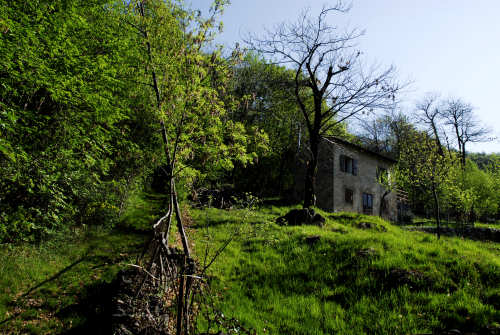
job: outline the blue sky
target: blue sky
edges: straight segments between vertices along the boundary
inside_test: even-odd
[[[359,41],[359,49],[363,51],[367,63],[377,62],[383,64],[396,66],[400,79],[414,82],[404,98],[410,111],[416,100],[427,92],[439,92],[443,98],[458,97],[472,104],[479,119],[493,130],[495,136],[500,137],[500,98],[500,57],[500,0],[353,0],[351,11],[345,15],[330,15],[331,23],[343,27],[360,28],[367,32]],[[272,28],[274,24],[287,20],[294,20],[304,7],[310,7],[313,14],[318,13],[325,2],[320,0],[234,0],[226,9],[222,19],[224,23],[224,32],[218,37],[217,42],[230,46],[240,41],[246,33],[261,33],[264,27]],[[500,152],[500,138],[492,142],[470,145],[469,150],[480,152]],[[205,15],[211,0],[191,0],[191,7],[201,9]]]

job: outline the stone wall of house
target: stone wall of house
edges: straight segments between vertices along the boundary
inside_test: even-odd
[[[363,213],[363,193],[372,194],[373,204],[372,215],[380,215],[381,202],[385,189],[377,181],[377,168],[383,168],[387,170],[391,167],[391,162],[377,156],[335,143],[330,145],[334,147],[334,163],[333,167],[334,181],[334,196],[333,211],[337,212],[343,211]],[[382,216],[391,220],[396,220],[397,216],[396,195],[391,193],[385,197],[386,205],[386,209]],[[340,170],[340,158],[341,155],[357,160],[357,176]],[[345,198],[346,188],[352,190],[353,195],[352,204],[348,203]]]
[[[390,161],[369,153],[360,151],[348,146],[323,140],[320,147],[318,170],[316,180],[316,206],[325,210],[333,212],[345,211],[363,213],[362,193],[373,195],[373,209],[371,214],[379,216],[380,204],[385,189],[376,181],[377,167],[388,169],[392,165]],[[291,198],[297,201],[302,201],[304,194],[304,185],[306,166],[309,156],[307,152],[302,152],[297,158],[295,181],[295,187]],[[357,160],[358,172],[356,176],[340,170],[340,158],[341,154]],[[382,216],[395,222],[397,216],[397,209],[396,198],[394,194],[389,194],[386,198],[387,209]],[[352,204],[345,202],[345,188],[353,190],[353,200]]]
[[[319,156],[320,160],[318,164],[318,168],[315,185],[316,197],[316,206],[325,210],[332,211],[333,198],[334,176],[332,173],[333,165],[333,147],[328,145],[321,145],[319,148]],[[303,150],[296,158],[295,177],[295,185],[292,196],[293,200],[298,202],[302,202],[304,197],[305,176],[307,163],[310,158],[309,153]]]

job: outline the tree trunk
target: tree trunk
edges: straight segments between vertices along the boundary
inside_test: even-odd
[[[284,170],[286,155],[286,151],[283,151],[280,155],[280,160],[278,178],[278,193],[281,198],[283,191],[283,180]]]
[[[432,189],[434,201],[435,217],[437,225],[437,238],[440,239],[440,215],[439,201],[436,188],[433,182],[432,187]]]
[[[462,143],[461,150],[462,150],[461,155],[462,168],[465,169],[466,162],[466,158],[465,143]]]
[[[444,157],[444,154],[439,136],[436,125],[435,124],[433,119],[431,124],[434,135],[437,147],[438,152],[440,156]]]
[[[454,125],[455,132],[457,139],[459,155],[461,156],[461,159],[463,154],[462,147],[462,137],[460,135],[456,119]],[[461,161],[462,162],[463,162],[462,158]]]
[[[315,182],[318,162],[319,140],[319,134],[311,134],[310,138],[311,160],[308,161],[306,169],[305,186],[305,191],[303,208],[308,208],[315,205]]]
[[[386,190],[381,198],[379,209],[379,217],[383,218],[383,211],[385,208],[384,203],[386,196],[391,192]]]

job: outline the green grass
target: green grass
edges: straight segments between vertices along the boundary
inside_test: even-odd
[[[0,333],[13,334],[23,333],[36,334],[53,334],[65,331],[99,327],[95,322],[99,319],[103,303],[107,303],[106,298],[108,293],[107,289],[119,270],[126,264],[134,261],[134,257],[144,242],[144,236],[128,233],[91,228],[85,231],[81,229],[72,231],[70,236],[62,237],[45,242],[37,246],[29,245],[5,246],[0,252]]]
[[[430,234],[405,231],[378,218],[348,213],[332,214],[320,212],[328,218],[325,226],[282,227],[274,223],[275,218],[287,212],[292,207],[266,207],[257,211],[204,209],[189,211],[193,222],[188,230],[200,264],[208,262],[217,249],[232,237],[232,241],[211,267],[207,278],[217,294],[215,298],[218,306],[228,318],[234,317],[260,334],[412,334],[442,329],[457,328],[476,332],[500,321],[500,245],[445,237],[438,241]],[[133,261],[147,236],[136,231],[145,232],[162,211],[163,197],[154,195],[133,195],[120,224],[121,230],[106,230],[95,228],[80,229],[38,245],[2,245],[0,252],[0,334],[17,334],[98,333],[99,325],[110,321],[103,302],[109,301],[110,285],[120,268]],[[398,283],[395,276],[405,270],[415,274]],[[322,236],[318,243],[309,246],[305,239],[314,235]],[[357,228],[358,222],[370,222],[375,228],[365,230]]]
[[[161,209],[162,197],[153,195],[133,195],[118,227],[113,230],[96,227],[84,227],[72,230],[37,245],[28,244],[16,245],[0,245],[0,334],[67,334],[108,333],[106,326],[110,324],[110,309],[107,305],[111,301],[112,283],[120,269],[125,268],[127,263],[135,263],[137,254],[141,251],[148,235],[144,234]]]
[[[421,218],[414,218],[412,224],[409,224],[409,226],[430,226],[435,227],[436,223],[435,219]],[[461,228],[464,224],[460,222],[449,220],[451,221],[441,218],[441,225],[444,227],[457,228]],[[500,229],[500,223],[492,223],[474,222],[473,225],[474,227],[489,228]]]
[[[275,218],[287,212],[290,207],[270,207],[253,212],[246,210],[224,210],[208,209],[190,211],[197,228],[191,232],[200,263],[204,263],[206,247],[212,255],[232,234],[233,240],[209,270],[210,284],[221,294],[217,303],[225,315],[240,320],[244,326],[253,328],[260,334],[411,334],[442,329],[458,328],[467,331],[477,331],[500,321],[500,245],[443,237],[439,241],[433,236],[425,233],[405,231],[378,218],[348,213],[333,214],[322,213],[329,218],[323,228],[315,226],[283,227],[274,223]],[[305,242],[306,236],[321,235],[320,241],[312,246]],[[372,222],[374,229],[357,229],[356,222]],[[405,271],[415,274],[404,280],[396,275]]]
[[[485,223],[478,222],[474,223],[474,226],[480,228],[487,228],[500,229],[500,223]]]
[[[141,232],[149,232],[153,223],[165,214],[165,206],[164,204],[166,197],[165,195],[149,193],[143,193],[137,192],[132,194],[128,200],[125,212],[121,217],[119,227],[126,227],[134,231]]]

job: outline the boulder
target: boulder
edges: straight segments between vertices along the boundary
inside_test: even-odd
[[[430,279],[423,273],[418,270],[409,270],[396,268],[391,270],[387,278],[389,284],[393,287],[397,287],[407,285],[411,288],[426,287]]]
[[[362,229],[371,229],[375,228],[375,225],[369,222],[358,222],[355,224],[357,228]]]
[[[323,226],[324,222],[326,221],[324,217],[317,213],[312,209],[305,208],[303,209],[293,209],[283,216],[277,218],[276,222],[281,225],[288,225],[293,226],[297,225],[310,224],[316,225]]]
[[[323,226],[325,224],[326,220],[323,216],[318,213],[316,213],[312,218],[312,224],[319,225],[319,226]]]

